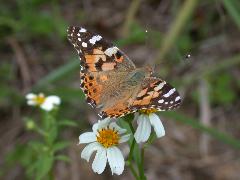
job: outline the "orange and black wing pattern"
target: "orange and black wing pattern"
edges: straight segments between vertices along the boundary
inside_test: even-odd
[[[92,106],[95,107],[99,104],[100,100],[100,96],[104,93],[103,84],[99,83],[98,78],[100,74],[104,76],[100,77],[102,78],[106,77],[103,72],[116,71],[130,71],[136,68],[133,63],[124,53],[111,43],[102,38],[102,36],[95,33],[89,31],[82,27],[70,26],[67,31],[68,33],[67,35],[69,40],[77,51],[80,59],[80,63],[81,69],[80,74],[81,82],[80,86],[87,98],[87,102]]]

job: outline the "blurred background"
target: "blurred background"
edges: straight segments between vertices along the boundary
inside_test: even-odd
[[[81,146],[77,146],[79,133],[90,130],[92,124],[98,119],[96,111],[86,105],[83,94],[79,87],[79,62],[77,54],[71,44],[67,41],[66,30],[69,25],[81,26],[98,33],[119,46],[134,62],[139,68],[148,64],[154,65],[156,74],[167,81],[178,89],[183,98],[182,106],[176,111],[159,114],[166,130],[166,137],[157,140],[146,150],[145,171],[149,180],[161,179],[180,180],[210,179],[233,180],[240,178],[240,163],[239,159],[240,139],[240,37],[240,2],[236,0],[212,0],[208,1],[188,0],[123,0],[119,1],[75,0],[64,1],[52,0],[23,0],[19,1],[9,0],[1,3],[0,8],[0,109],[0,179],[28,179],[24,165],[26,160],[23,156],[22,147],[30,140],[40,138],[26,129],[24,117],[31,117],[36,120],[39,115],[34,109],[26,105],[25,95],[29,92],[43,92],[48,95],[58,95],[63,100],[58,115],[63,119],[70,119],[77,123],[77,126],[60,129],[59,138],[70,142],[70,146],[61,151],[71,160],[67,162],[55,161],[53,169],[54,179],[64,180],[93,179],[134,179],[127,167],[122,176],[112,176],[108,168],[102,175],[97,175],[92,172],[90,164],[80,158]],[[128,153],[128,148],[124,146],[123,151]]]

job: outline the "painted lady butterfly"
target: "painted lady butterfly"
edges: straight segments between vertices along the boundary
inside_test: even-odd
[[[171,110],[180,106],[181,99],[177,90],[161,79],[156,77],[151,77],[152,71],[149,67],[141,68],[136,68],[134,64],[124,53],[111,43],[108,42],[100,36],[81,27],[70,26],[68,29],[68,38],[78,52],[80,58],[81,72],[80,70],[81,83],[80,87],[86,95],[87,99],[86,100],[92,107],[101,109],[99,114],[102,118],[111,117],[120,117],[130,113],[132,113],[142,109],[156,109],[160,111]]]

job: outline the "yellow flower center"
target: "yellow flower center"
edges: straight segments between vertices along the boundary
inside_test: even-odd
[[[147,109],[141,110],[138,112],[143,113],[149,115],[149,114],[157,112],[157,110],[152,108],[153,109]]]
[[[97,142],[98,142],[104,146],[105,148],[109,148],[109,147],[117,145],[119,143],[119,139],[120,139],[119,135],[117,131],[113,129],[109,129],[109,128],[108,126],[105,130],[105,128],[98,131]]]
[[[46,98],[43,94],[40,94],[38,95],[32,100],[35,101],[37,105],[39,105],[43,104]]]

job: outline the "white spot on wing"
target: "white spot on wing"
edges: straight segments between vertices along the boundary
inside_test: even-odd
[[[81,41],[81,38],[78,38],[78,41]]]
[[[157,102],[159,103],[163,103],[164,101],[164,99],[161,99]]]
[[[180,96],[177,96],[175,99],[175,101],[177,101],[181,99]]]
[[[106,49],[104,53],[108,56],[111,57],[112,55],[117,53],[118,49],[118,48],[114,46],[115,47],[113,47]]]
[[[78,31],[81,32],[86,32],[86,29],[84,28],[82,28]]]
[[[95,107],[91,104],[93,103],[88,103],[93,109]]]
[[[95,35],[97,36],[93,36],[89,41],[90,43],[94,45],[96,42],[97,41],[101,40],[103,38],[99,35]]]
[[[158,85],[158,86],[153,89],[156,91],[157,91],[163,88],[163,86],[167,83],[164,81],[162,82]]]
[[[82,46],[85,47],[87,47],[87,43],[83,42],[82,41]]]
[[[174,87],[173,89],[169,90],[170,91],[162,96],[167,97],[168,97],[172,95],[176,90]]]
[[[83,52],[80,50],[76,49],[79,55],[80,54]],[[80,58],[79,56],[80,60],[82,59]]]

